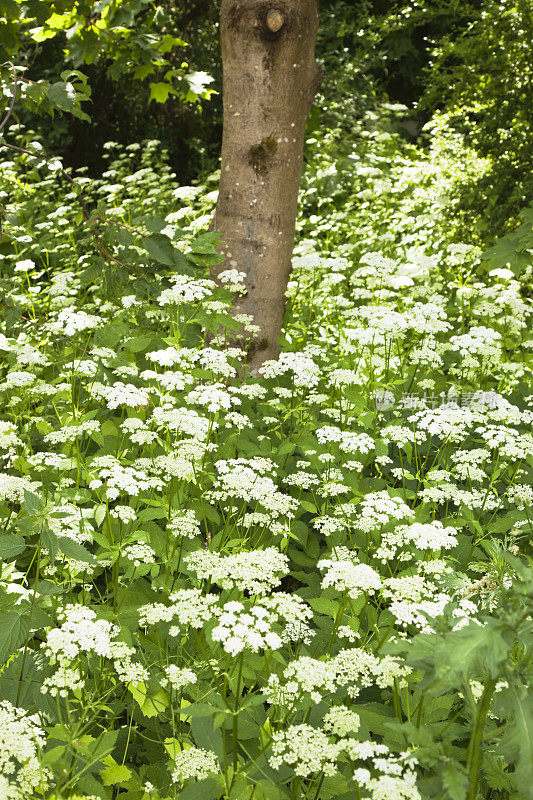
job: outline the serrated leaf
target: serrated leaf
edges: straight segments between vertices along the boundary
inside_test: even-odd
[[[26,640],[31,629],[31,625],[28,617],[20,614],[12,610],[0,611],[0,665],[3,665],[9,657],[19,649]]]
[[[156,82],[149,83],[150,90],[149,101],[155,100],[153,101],[160,103],[165,103],[167,100],[170,94],[176,94],[175,90],[170,83]]]
[[[457,762],[453,764],[449,763],[444,765],[440,771],[441,779],[449,800],[465,800],[466,794],[469,784],[468,776],[462,771],[460,766]]]
[[[134,699],[138,704],[143,714],[147,717],[155,717],[158,713],[162,713],[168,706],[170,698],[167,692],[161,689],[153,695],[148,696],[145,682],[140,682],[136,684],[128,683],[128,689],[132,694]]]
[[[84,563],[91,564],[96,564],[97,562],[93,555],[80,544],[77,542],[65,536],[56,536],[58,550],[65,556]]]
[[[169,237],[160,233],[154,233],[145,239],[143,243],[144,247],[152,259],[168,266],[172,266],[174,262],[174,247]]]
[[[0,559],[9,559],[14,557],[23,552],[26,546],[23,538],[15,534],[2,534],[0,537]]]
[[[110,755],[103,759],[103,760],[107,767],[99,772],[105,786],[115,785],[129,781],[132,775],[132,771],[124,765],[118,764]]]

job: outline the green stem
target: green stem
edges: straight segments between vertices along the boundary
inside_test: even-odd
[[[487,681],[483,693],[481,697],[467,754],[467,770],[469,774],[470,784],[466,800],[475,800],[477,793],[478,778],[482,755],[482,746],[481,748],[484,727],[491,700],[498,680],[495,678]]]

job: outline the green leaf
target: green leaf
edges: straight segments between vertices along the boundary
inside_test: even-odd
[[[160,263],[170,266],[174,265],[174,248],[169,237],[160,233],[152,234],[144,240],[144,247],[152,259]]]
[[[223,759],[222,736],[220,729],[215,729],[213,719],[203,716],[201,717],[195,717],[191,719],[191,729],[196,745],[205,749],[215,752],[220,759]]]
[[[125,766],[117,763],[111,756],[108,756],[103,760],[107,767],[99,772],[103,783],[106,787],[107,786],[128,782],[132,775],[132,771]]]
[[[530,692],[526,689],[519,690],[510,687],[509,689],[504,689],[498,699],[503,711],[503,703],[510,708],[510,715],[501,744],[502,751],[508,760],[515,762],[513,777],[517,784],[519,796],[525,800],[533,799],[533,709]]]
[[[80,96],[71,82],[65,82],[61,81],[53,84],[47,89],[47,96],[53,107],[63,111],[69,112],[82,119],[90,122],[90,117],[79,109]]]
[[[178,800],[208,800],[215,800],[220,797],[223,788],[220,783],[213,778],[206,778],[206,779],[192,783],[180,792],[178,796]]]
[[[466,794],[469,784],[468,776],[462,770],[460,764],[456,763],[447,763],[441,768],[440,773],[443,785],[447,793],[448,800],[465,800]]]
[[[167,100],[170,94],[176,94],[175,90],[170,83],[156,82],[158,83],[150,83],[150,92],[149,101],[154,100],[159,103],[165,103]]]
[[[57,536],[56,539],[58,548],[61,553],[68,558],[74,559],[83,563],[92,564],[97,564],[96,560],[93,555],[80,544],[77,542],[65,536]]]
[[[146,684],[142,682],[135,684],[129,683],[128,688],[134,699],[138,704],[145,717],[154,717],[163,712],[168,706],[170,698],[167,692],[160,688],[155,694],[148,696]]]
[[[0,537],[0,558],[5,559],[13,558],[23,552],[26,546],[23,538],[14,534],[2,534]]]
[[[26,640],[31,629],[31,625],[28,617],[20,614],[13,610],[0,611],[0,665],[3,665],[10,656],[19,649]]]

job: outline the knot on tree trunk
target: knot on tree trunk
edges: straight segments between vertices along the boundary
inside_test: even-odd
[[[273,33],[278,33],[282,27],[284,23],[284,17],[282,13],[277,9],[272,9],[267,13],[266,20],[266,28]]]

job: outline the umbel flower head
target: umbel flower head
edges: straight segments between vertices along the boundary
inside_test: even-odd
[[[48,769],[40,765],[39,752],[46,742],[44,732],[33,717],[30,718],[24,710],[16,707],[6,700],[0,703],[0,795],[3,800],[26,800],[45,790],[49,785],[51,776]]]

